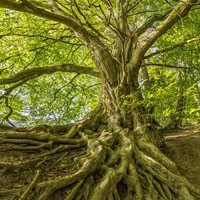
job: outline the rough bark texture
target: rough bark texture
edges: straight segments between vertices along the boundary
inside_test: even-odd
[[[21,195],[21,199],[33,192],[30,188],[36,188],[36,192],[32,199],[42,200],[47,199],[59,189],[70,187],[71,188],[65,199],[69,200],[76,199],[96,200],[115,199],[126,199],[149,200],[170,199],[193,200],[198,195],[199,191],[192,186],[187,180],[180,175],[175,164],[162,153],[149,135],[152,131],[147,126],[139,127],[139,122],[136,130],[130,129],[117,124],[110,119],[101,105],[99,105],[94,112],[91,113],[82,120],[73,125],[60,127],[39,126],[30,128],[17,128],[1,127],[1,151],[15,150],[32,151],[37,151],[41,149],[49,149],[49,151],[40,155],[37,159],[28,163],[22,163],[14,164],[4,163],[3,167],[6,169],[27,167],[32,162],[36,162],[35,169],[39,168],[40,165],[45,163],[50,157],[58,152],[66,152],[71,149],[83,148],[83,154],[77,162],[79,163],[79,169],[71,174],[47,181],[38,183],[35,181],[40,172],[38,171],[32,183]],[[58,136],[57,134],[64,131],[66,134]],[[18,144],[27,144],[25,147]],[[10,144],[5,146],[2,144]],[[1,167],[3,163],[0,163]]]
[[[26,0],[20,1],[10,1],[0,0],[0,7],[3,7],[32,14],[62,23],[72,29],[77,37],[83,42],[89,50],[91,56],[99,71],[81,69],[86,73],[98,76],[102,79],[102,89],[99,103],[95,110],[89,114],[82,120],[74,124],[64,127],[48,127],[48,126],[19,129],[6,128],[2,129],[0,137],[2,143],[8,143],[12,145],[6,147],[2,147],[2,150],[14,149],[27,150],[38,150],[42,148],[48,148],[49,152],[42,156],[44,163],[46,157],[59,151],[65,151],[76,148],[84,148],[82,157],[79,161],[79,169],[73,173],[65,176],[39,183],[33,181],[32,188],[34,184],[37,192],[33,199],[42,200],[47,200],[53,193],[62,188],[71,187],[71,192],[66,196],[65,200],[79,199],[92,200],[160,200],[164,199],[175,200],[194,200],[200,192],[199,190],[194,188],[185,178],[180,175],[175,164],[158,150],[162,142],[158,132],[151,121],[148,117],[144,107],[139,103],[143,98],[139,88],[138,77],[141,65],[146,52],[155,42],[160,37],[180,19],[188,13],[195,0],[189,0],[181,1],[173,11],[163,18],[165,19],[144,41],[139,44],[138,37],[150,27],[157,18],[155,17],[149,20],[135,32],[131,32],[128,27],[126,19],[126,2],[118,0],[117,2],[119,29],[124,31],[120,38],[116,39],[112,53],[108,48],[100,39],[83,27],[71,16],[62,13],[57,7],[53,7],[56,11],[48,10],[48,6],[40,5],[32,3]],[[125,100],[129,95],[128,104],[134,102],[133,106],[122,108]],[[52,134],[62,132],[61,130],[63,130],[67,133],[59,137]],[[17,77],[6,79],[8,82],[15,81]],[[28,146],[17,146],[18,143],[31,144]],[[26,190],[21,197],[22,200],[26,194]],[[35,180],[36,180],[39,173],[38,171]]]

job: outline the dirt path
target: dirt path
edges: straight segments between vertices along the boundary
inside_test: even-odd
[[[171,131],[167,133],[163,133],[166,140],[166,146],[164,150],[163,148],[163,152],[174,161],[175,161],[179,169],[181,174],[183,175],[192,183],[197,187],[200,188],[200,131],[194,129],[194,128],[190,128],[186,130],[181,130]]]

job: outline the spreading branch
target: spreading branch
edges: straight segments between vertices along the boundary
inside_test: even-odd
[[[29,13],[33,14],[33,15],[37,16],[51,20],[64,24],[70,28],[76,33],[76,37],[80,39],[84,42],[88,44],[91,44],[100,47],[104,47],[103,43],[100,41],[98,37],[97,37],[93,34],[89,32],[82,26],[77,22],[76,21],[73,17],[66,13],[61,15],[60,13],[52,12],[51,12],[40,7],[36,7],[36,6],[30,3],[30,1],[24,0],[21,2],[14,1],[10,0],[1,0],[0,3],[0,7],[5,8],[6,8],[22,12]]]
[[[1,0],[0,3],[0,7],[14,10],[26,13],[30,13],[34,15],[64,24],[68,27],[75,33],[75,37],[82,41],[87,46],[91,53],[97,53],[99,57],[103,60],[109,60],[109,64],[106,62],[102,63],[102,65],[98,65],[96,62],[98,68],[101,73],[101,74],[105,74],[105,79],[110,80],[114,85],[116,82],[116,70],[115,61],[114,61],[112,56],[108,50],[108,49],[99,38],[99,37],[89,31],[72,17],[70,16],[66,13],[68,15],[62,15],[53,11],[49,11],[36,6],[30,3],[30,1],[26,0],[22,0],[22,2],[20,2],[9,0]]]
[[[18,82],[10,87],[6,89],[5,88],[5,93],[2,93],[4,94],[0,96],[0,100],[4,98],[8,98],[6,97],[16,88],[24,84],[29,80],[35,78],[33,77],[28,77],[30,78],[25,78],[22,80]]]
[[[57,72],[68,72],[82,74],[86,74],[91,75],[97,77],[99,77],[99,73],[95,68],[89,67],[78,66],[73,64],[56,64],[51,66],[39,67],[33,68],[22,71],[11,77],[7,78],[0,79],[0,85],[10,84],[15,83],[19,81],[36,78],[43,75],[47,74],[51,74]]]
[[[198,0],[184,0],[186,1],[181,1],[173,10],[165,20],[153,31],[149,34],[145,41],[143,41],[140,48],[141,48],[140,54],[141,53],[143,56],[149,48],[153,45],[158,38],[159,38],[165,33],[176,23],[185,16],[189,12],[192,7]]]
[[[149,63],[141,65],[144,66],[155,66],[166,67],[170,68],[183,69],[188,69],[186,67],[173,65],[166,64],[154,63]]]
[[[143,25],[136,30],[137,31],[133,33],[136,34],[137,34],[138,37],[145,32],[148,28],[152,27],[152,26],[156,21],[160,21],[165,19],[168,13],[169,15],[169,13],[168,11],[166,14],[162,15],[153,15],[146,20]]]
[[[199,41],[200,39],[200,37],[196,37],[182,42],[180,42],[170,47],[168,47],[164,49],[153,52],[155,53],[148,54],[148,55],[144,57],[146,59],[156,55],[164,53],[172,50],[178,47],[180,47],[186,44],[193,43],[191,42]]]

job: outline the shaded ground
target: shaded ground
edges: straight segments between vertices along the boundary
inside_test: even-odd
[[[190,128],[186,130],[172,130],[167,133],[164,133],[165,138],[166,142],[166,148],[162,150],[166,155],[172,159],[177,165],[179,169],[181,174],[185,176],[188,180],[199,188],[200,188],[200,131],[194,129],[194,128]]]
[[[41,174],[39,180],[41,182],[48,180],[54,179],[58,176],[63,176],[67,174],[70,174],[78,170],[77,160],[81,159],[81,157],[84,153],[84,149],[78,149],[69,151],[64,153],[62,152],[49,156],[47,160],[43,160],[40,165],[36,165],[39,155],[43,154],[48,153],[48,150],[30,151],[22,151],[14,150],[10,151],[2,150],[2,144],[0,144],[1,149],[0,152],[0,200],[18,200],[26,188],[30,185],[34,178],[37,170],[41,170]],[[167,133],[163,133],[165,137],[166,141],[166,146],[163,150],[164,153],[169,156],[172,160],[176,162],[181,173],[183,175],[192,183],[197,187],[200,188],[200,131],[190,128],[186,130],[179,130],[167,131]],[[59,200],[63,199],[67,196],[70,191],[70,188],[67,189],[69,190],[63,189],[53,195],[49,200],[53,200],[54,199]],[[38,193],[34,189],[30,194],[26,200],[31,200],[34,193]],[[27,165],[22,165],[19,163],[25,163],[28,161],[30,163],[26,166]],[[4,146],[6,150],[6,145],[4,145]]]
[[[57,153],[49,158],[49,157],[45,160],[41,161],[38,166],[38,157],[43,153],[49,153],[43,150],[38,152],[32,151],[29,152],[25,151],[14,151],[0,152],[0,200],[18,200],[31,183],[36,175],[37,170],[41,170],[40,176],[38,182],[42,182],[64,176],[68,174],[72,174],[78,170],[78,166],[76,160],[81,158],[80,157],[83,153],[83,149],[79,149],[77,150],[70,150],[64,153],[63,152]],[[63,199],[67,196],[70,191],[69,187],[68,190],[61,190],[50,197],[49,200],[59,200]],[[37,196],[37,191],[33,189],[25,200],[33,200],[32,196]],[[8,163],[12,164],[16,163],[16,168],[12,166],[8,169]],[[30,163],[26,166],[20,165],[24,163],[28,162]],[[5,169],[4,164],[7,164]]]

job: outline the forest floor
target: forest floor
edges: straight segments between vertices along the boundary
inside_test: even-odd
[[[39,164],[33,161],[38,159],[38,155],[44,154],[48,152],[48,150],[41,151],[43,152],[27,151],[12,150],[6,151],[0,151],[0,200],[18,200],[26,188],[30,185],[34,178],[37,170],[41,170],[41,174],[38,181],[41,182],[54,179],[57,177],[61,177],[74,172],[78,170],[77,160],[81,158],[82,153],[84,149],[75,149],[64,153],[62,152],[52,155],[38,165]],[[168,130],[163,132],[166,142],[166,147],[163,148],[162,151],[175,162],[176,162],[181,174],[183,175],[192,183],[198,188],[200,188],[200,131],[196,130],[190,126],[189,128],[182,130]],[[60,190],[50,197],[48,200],[52,200],[55,199],[60,200],[65,198],[70,192],[70,187],[68,190],[64,189]],[[34,189],[25,200],[32,200],[35,192]],[[19,167],[21,166],[17,163],[25,163],[30,162],[27,167],[23,166]],[[0,147],[2,147],[1,143]]]
[[[194,185],[198,188],[200,188],[200,131],[193,128],[194,127],[189,127],[189,128],[182,130],[183,129],[174,130],[170,130],[166,132],[163,133],[165,138],[166,147],[162,149],[163,153],[164,153],[176,163],[179,169],[180,173],[184,176]]]

